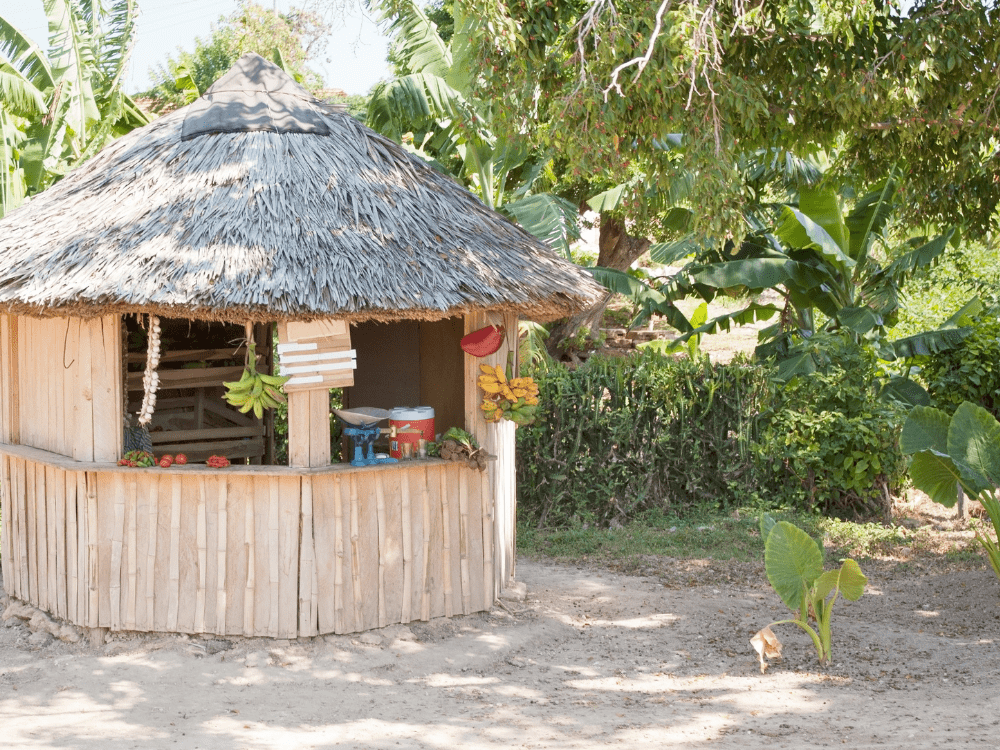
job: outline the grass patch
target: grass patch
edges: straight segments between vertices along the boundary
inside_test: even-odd
[[[565,562],[613,565],[617,568],[631,569],[646,556],[657,556],[688,560],[692,559],[743,562],[763,562],[764,546],[760,536],[758,515],[733,516],[711,511],[704,511],[686,518],[647,514],[642,518],[615,528],[598,528],[592,525],[580,524],[571,528],[542,530],[522,524],[518,529],[518,553],[534,557],[545,557]],[[872,523],[855,523],[813,515],[789,513],[771,513],[778,520],[787,520],[797,525],[814,538],[823,541],[828,560],[850,557],[864,559],[890,554],[893,549],[911,543],[903,529]]]

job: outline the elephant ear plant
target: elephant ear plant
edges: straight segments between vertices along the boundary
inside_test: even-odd
[[[761,534],[765,541],[765,568],[768,579],[779,596],[792,612],[793,618],[770,623],[752,638],[751,643],[759,655],[762,674],[767,668],[766,658],[781,658],[781,643],[770,629],[773,625],[796,624],[812,638],[821,666],[831,661],[831,618],[834,605],[840,595],[850,601],[856,601],[862,596],[867,579],[853,559],[845,559],[839,568],[827,571],[823,570],[823,551],[819,544],[797,526],[785,521],[776,522],[769,514],[763,514],[760,523]]]
[[[959,485],[969,497],[978,500],[987,512],[996,535],[1000,540],[1000,425],[994,416],[981,407],[966,401],[950,417],[946,412],[930,407],[915,407],[908,416],[900,436],[900,447],[903,453],[913,455],[910,473],[913,485],[926,493],[934,501],[950,508],[957,502]],[[1000,579],[1000,546],[980,527],[974,526],[976,539],[986,551],[996,576]]]

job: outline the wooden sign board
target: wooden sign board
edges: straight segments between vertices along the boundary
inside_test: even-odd
[[[282,387],[286,393],[347,387],[354,385],[354,371],[356,367],[356,351],[351,349],[349,326],[347,322],[326,320],[307,323],[293,322],[278,324],[278,354],[281,365],[281,374],[292,376]]]

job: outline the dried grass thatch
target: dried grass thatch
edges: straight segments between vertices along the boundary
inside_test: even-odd
[[[284,76],[279,106],[328,124],[330,135],[296,132],[227,132],[181,137],[187,115],[205,104],[202,99],[114,142],[73,174],[0,221],[0,309],[17,314],[90,316],[136,311],[213,320],[255,321],[334,317],[348,320],[437,319],[476,310],[514,311],[539,319],[558,317],[599,298],[602,291],[584,271],[557,256],[529,234],[486,207],[469,192],[345,114],[330,113],[271,64],[248,55],[237,66],[270,66],[265,77]],[[256,87],[251,103],[275,104]],[[227,79],[250,88],[235,67]],[[213,87],[203,98],[226,97]]]

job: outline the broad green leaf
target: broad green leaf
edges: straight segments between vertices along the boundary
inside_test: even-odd
[[[784,603],[794,612],[802,608],[803,589],[809,589],[822,573],[823,559],[822,552],[816,542],[803,531],[791,523],[780,521],[773,527],[765,543],[765,568],[768,579]]]
[[[704,247],[702,240],[696,235],[691,234],[671,242],[652,244],[649,249],[650,257],[653,262],[665,265],[671,265],[695,253]]]
[[[860,335],[864,335],[875,328],[883,325],[882,318],[874,313],[869,307],[844,307],[837,311],[836,318],[842,325]]]
[[[896,358],[907,358],[932,354],[951,349],[959,345],[972,332],[972,328],[947,328],[913,335],[891,342],[890,347]]]
[[[397,15],[390,29],[395,35],[396,43],[396,52],[410,73],[421,73],[443,78],[447,76],[452,66],[452,56],[448,45],[441,39],[436,26],[416,3],[404,2],[396,5],[393,10]],[[384,17],[391,15],[387,12]]]
[[[773,377],[777,382],[788,382],[794,377],[812,374],[816,371],[816,363],[811,353],[806,352],[779,361]]]
[[[594,211],[599,213],[614,210],[619,207],[623,199],[631,188],[631,183],[623,183],[600,193],[587,200],[587,205]]]
[[[821,601],[825,600],[828,595],[839,588],[840,583],[841,569],[825,571],[816,581],[814,589],[815,595],[815,600]]]
[[[716,333],[720,331],[729,331],[733,325],[747,325],[762,320],[767,320],[780,313],[782,308],[772,305],[763,305],[752,303],[745,308],[736,312],[722,315],[707,321],[698,327],[693,326],[689,329],[684,329],[675,325],[679,330],[686,331],[683,335],[672,343],[673,349],[686,342],[690,337],[699,335]]]
[[[969,402],[962,402],[952,417],[948,432],[947,453],[955,463],[962,477],[963,483],[973,497],[1000,484],[1000,423],[985,409]]]
[[[846,559],[843,562],[839,572],[839,587],[841,595],[849,601],[857,601],[863,594],[867,579],[854,559]]]
[[[648,302],[654,304],[665,302],[666,298],[662,293],[640,280],[620,270],[600,267],[593,267],[583,269],[592,274],[596,281],[604,286],[610,291],[628,297],[637,302],[643,303]]]
[[[181,64],[174,70],[175,80],[175,87],[184,94],[185,100],[188,104],[199,98],[201,94],[189,70],[186,65]],[[277,48],[273,51],[280,57],[280,52]]]
[[[813,188],[805,187],[800,190],[798,210],[825,230],[843,253],[848,254],[850,246],[848,229],[845,224],[839,199],[835,191],[829,188]]]
[[[973,319],[980,314],[986,309],[985,305],[977,295],[967,302],[957,311],[944,322],[941,327],[946,328],[954,326],[966,326],[971,324]]]
[[[14,68],[0,53],[0,106],[12,114],[24,117],[36,117],[45,113],[47,109],[43,93],[37,88],[19,71]]]
[[[900,450],[905,454],[913,454],[927,450],[933,450],[943,454],[948,453],[948,435],[951,418],[946,412],[927,406],[918,406],[911,410],[903,426],[900,436]]]
[[[913,486],[924,492],[934,501],[946,507],[953,507],[957,501],[957,494],[960,476],[959,472],[954,463],[947,455],[929,450],[914,454],[910,467],[910,475]]]
[[[782,223],[774,233],[791,248],[814,248],[840,272],[844,272],[856,265],[855,261],[845,254],[834,238],[821,226],[799,210],[789,207],[784,207],[782,214]]]
[[[929,265],[944,252],[954,230],[939,236],[915,249],[900,256],[883,270],[883,274],[890,278],[899,280],[919,269]]]
[[[908,378],[897,376],[888,380],[879,391],[878,398],[883,401],[893,402],[909,408],[917,406],[928,406],[930,402],[930,396],[924,388],[914,381]]]
[[[571,259],[570,243],[580,237],[577,207],[565,199],[550,193],[542,193],[529,196],[506,204],[503,208],[517,219],[518,223],[530,233],[567,257]]]
[[[761,538],[765,543],[771,531],[777,522],[769,513],[763,513],[760,518],[759,527]]]
[[[844,220],[849,232],[849,256],[857,260],[870,249],[872,235],[880,234],[894,207],[892,202],[896,189],[895,181],[890,178],[878,189],[863,196],[857,200],[851,212]]]
[[[766,289],[783,284],[792,278],[788,266],[792,262],[785,258],[754,258],[692,267],[690,273],[695,282],[719,288],[730,288],[743,286],[753,290]]]

